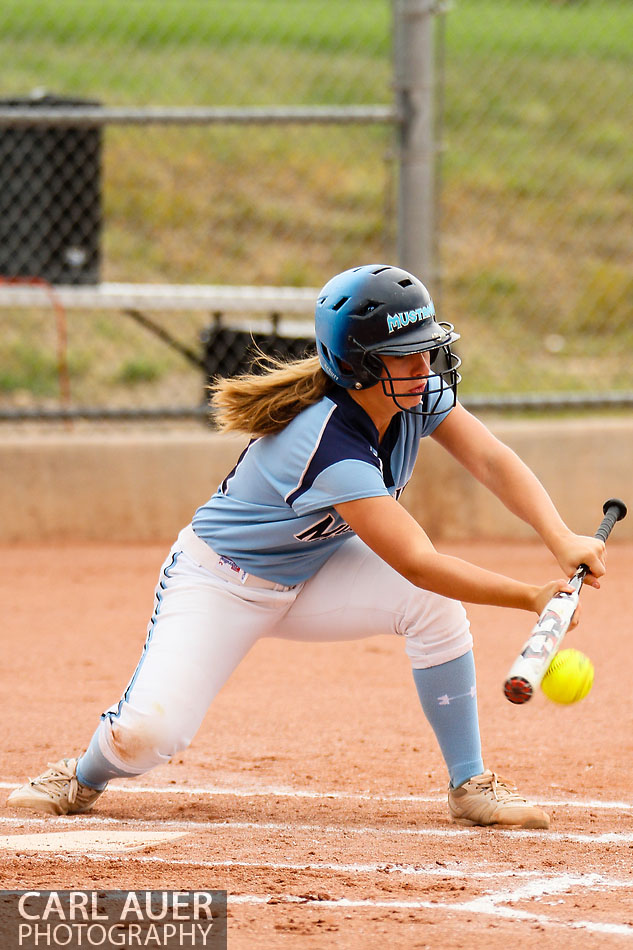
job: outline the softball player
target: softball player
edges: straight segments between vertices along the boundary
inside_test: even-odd
[[[162,567],[142,657],[120,701],[103,714],[86,750],[78,759],[66,757],[8,797],[12,806],[55,815],[87,811],[113,778],[135,777],[166,761],[191,742],[217,692],[261,636],[310,641],[348,640],[388,633],[402,636],[423,710],[437,738],[449,774],[448,802],[451,818],[465,824],[548,828],[549,816],[484,765],[481,753],[471,632],[462,601],[540,611],[553,594],[567,585],[565,578],[533,586],[437,552],[424,531],[397,501],[412,473],[421,437],[432,437],[536,531],[556,557],[566,579],[580,562],[590,566],[592,586],[604,572],[604,545],[597,539],[574,535],[561,520],[545,490],[527,467],[456,401],[459,361],[451,346],[459,338],[450,324],[436,321],[432,299],[418,278],[394,266],[370,265],[346,271],[328,282],[317,298],[315,331],[318,356],[286,364],[268,361],[266,372],[216,382],[213,399],[219,427],[252,436],[236,465],[179,536]]]

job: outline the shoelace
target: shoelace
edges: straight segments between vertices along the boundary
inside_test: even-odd
[[[492,793],[495,799],[500,802],[505,802],[516,801],[525,802],[525,800],[518,792],[515,786],[495,773],[492,773],[482,781],[477,782],[477,788],[484,792],[488,791]]]
[[[37,779],[29,779],[29,783],[32,785],[36,784],[41,785],[47,784],[61,787],[62,783],[70,782],[68,793],[68,801],[70,805],[75,804],[79,789],[79,784],[75,774],[70,772],[70,770],[60,770],[55,763],[47,763],[50,768]]]

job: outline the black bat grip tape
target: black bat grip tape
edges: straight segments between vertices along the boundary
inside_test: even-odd
[[[604,517],[594,536],[605,543],[615,524],[626,516],[627,512],[627,508],[624,502],[619,499],[612,498],[605,502],[603,506]]]
[[[606,542],[615,524],[626,516],[627,512],[627,508],[624,502],[619,499],[613,498],[606,501],[603,506],[604,517],[594,536],[596,538]],[[573,578],[570,578],[570,583],[576,590],[580,589],[589,570],[587,565],[581,564]]]

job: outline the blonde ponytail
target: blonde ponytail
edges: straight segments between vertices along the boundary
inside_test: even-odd
[[[217,379],[209,388],[215,424],[222,431],[240,432],[259,437],[279,432],[304,409],[320,400],[335,385],[321,367],[317,356],[286,362],[260,352],[256,365],[262,372]]]

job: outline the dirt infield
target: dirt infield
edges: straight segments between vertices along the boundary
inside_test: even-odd
[[[2,548],[3,628],[0,831],[4,835],[98,829],[186,833],[185,837],[134,854],[66,854],[3,852],[0,864],[1,888],[226,889],[229,895],[229,947],[233,950],[304,948],[499,948],[536,938],[543,949],[633,947],[633,831],[631,671],[633,544],[611,542],[608,574],[601,591],[583,593],[583,621],[568,642],[593,657],[597,678],[591,694],[578,707],[556,707],[539,694],[527,707],[513,707],[502,698],[501,681],[533,621],[526,613],[474,607],[469,610],[475,635],[480,709],[486,764],[517,781],[524,793],[548,807],[553,819],[550,832],[460,828],[447,819],[444,769],[432,735],[422,715],[402,643],[385,637],[358,643],[306,645],[267,641],[257,645],[216,700],[191,748],[167,765],[132,782],[116,782],[88,816],[30,819],[4,805],[9,790],[56,758],[83,749],[100,712],[121,694],[140,654],[164,546],[65,546]],[[442,549],[536,582],[557,574],[548,554],[538,545],[459,544]]]

